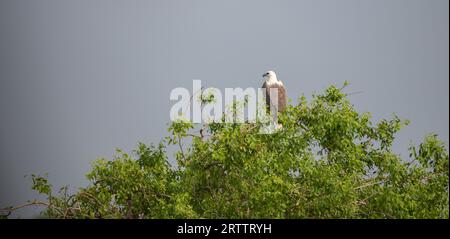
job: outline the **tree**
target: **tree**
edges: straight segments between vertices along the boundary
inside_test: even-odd
[[[395,134],[408,123],[395,115],[391,119],[372,124],[370,114],[356,112],[340,87],[330,86],[323,94],[314,95],[310,103],[304,97],[300,97],[297,105],[291,105],[278,117],[284,128],[273,134],[259,134],[260,123],[242,124],[210,123],[199,128],[188,122],[173,122],[169,128],[170,135],[156,146],[140,143],[132,156],[119,150],[113,160],[98,159],[87,177],[91,183],[74,194],[67,194],[67,188],[62,188],[57,196],[52,193],[52,188],[45,177],[33,176],[33,188],[47,197],[47,202],[30,202],[45,204],[44,215],[53,218],[449,218],[449,156],[444,144],[434,135],[426,136],[422,144],[409,147],[409,158],[401,158],[391,150]],[[175,157],[178,165],[170,165],[165,148],[171,145],[179,147]],[[188,142],[189,147],[184,147],[183,142]]]

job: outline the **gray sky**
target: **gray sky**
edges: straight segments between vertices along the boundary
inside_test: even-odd
[[[90,163],[98,157],[111,157],[116,147],[130,151],[140,142],[158,142],[166,133],[170,107],[176,102],[168,100],[170,91],[177,87],[192,88],[192,79],[200,79],[205,87],[261,87],[263,72],[272,69],[285,84],[290,98],[296,98],[303,93],[307,96],[320,91],[332,83],[340,85],[346,80],[352,84],[347,91],[363,91],[350,97],[358,111],[371,111],[375,121],[391,116],[393,111],[403,118],[410,119],[412,123],[398,135],[395,150],[405,156],[409,142],[419,143],[427,133],[436,132],[449,145],[449,2],[445,0],[382,0],[224,1],[147,1],[77,0],[71,1],[49,0],[1,0],[0,5],[0,207],[19,204],[37,196],[30,190],[31,180],[23,175],[48,173],[50,181],[57,187],[69,184],[73,190],[88,183],[84,176],[90,169]],[[25,209],[15,214],[27,218],[35,213],[35,209]]]

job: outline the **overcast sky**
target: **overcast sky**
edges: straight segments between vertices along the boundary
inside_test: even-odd
[[[394,149],[403,155],[411,142],[418,144],[427,133],[436,132],[449,145],[449,0],[367,0],[237,1],[186,1],[150,0],[146,1],[78,0],[69,1],[53,0],[0,0],[0,207],[19,204],[37,196],[30,190],[31,180],[23,175],[48,173],[50,181],[57,187],[69,184],[73,191],[88,183],[84,176],[90,169],[90,163],[98,157],[111,157],[116,147],[130,151],[141,141],[146,143],[157,142],[166,135],[170,108],[175,102],[169,99],[170,90],[177,87],[192,88],[192,79],[200,79],[205,87],[261,87],[263,73],[268,70],[274,70],[287,87],[288,97],[294,99],[303,94],[308,97],[331,84],[341,85],[346,80],[351,83],[348,92],[362,91],[349,98],[360,112],[371,111],[375,122],[394,113],[413,122],[399,134]],[[29,217],[36,213],[34,209],[20,210],[16,216]]]

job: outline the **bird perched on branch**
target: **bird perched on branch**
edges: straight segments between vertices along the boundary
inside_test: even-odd
[[[287,102],[286,90],[283,82],[278,80],[274,71],[268,71],[262,75],[265,80],[262,87],[265,91],[266,105],[269,112],[271,109],[276,110],[274,117],[278,129],[282,125],[278,125],[277,118],[277,113],[285,110]]]
[[[286,109],[287,99],[285,87],[282,81],[278,80],[276,75],[275,72],[271,71],[267,71],[267,72],[263,74],[263,79],[264,77],[265,81],[262,86],[263,89],[265,89],[266,100],[266,104],[269,110],[271,105],[274,107],[278,104],[277,109],[278,112],[282,112]],[[270,93],[271,89],[277,89],[278,93],[277,95],[277,99],[272,99]]]

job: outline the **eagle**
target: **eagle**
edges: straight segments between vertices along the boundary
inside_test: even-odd
[[[262,86],[264,90],[266,99],[266,105],[269,111],[270,111],[270,107],[272,104],[274,107],[276,103],[278,103],[278,112],[282,112],[285,110],[287,102],[285,86],[284,86],[283,82],[278,80],[276,75],[274,71],[267,71],[267,72],[263,74],[263,79],[264,77],[265,81]],[[272,89],[273,88],[277,88],[278,90],[278,97],[277,101],[275,99],[271,99],[270,93],[270,89]]]

